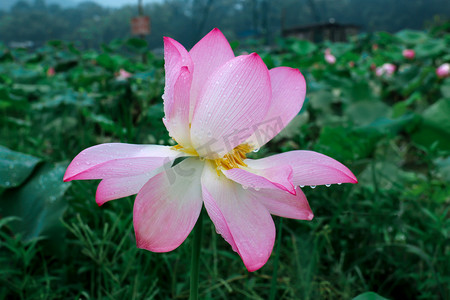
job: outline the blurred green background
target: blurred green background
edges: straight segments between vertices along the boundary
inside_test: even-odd
[[[257,52],[269,67],[286,66],[300,69],[307,81],[307,97],[302,111],[276,138],[252,156],[256,158],[297,149],[311,149],[330,156],[349,166],[360,183],[303,189],[316,216],[311,222],[274,218],[281,237],[274,246],[280,252],[275,299],[445,299],[449,299],[450,273],[449,214],[450,192],[450,77],[437,77],[436,68],[450,61],[450,23],[444,20],[450,13],[444,1],[405,1],[372,1],[282,1],[277,5],[270,1],[173,1],[144,2],[143,13],[152,17],[152,34],[142,39],[130,35],[129,20],[139,12],[135,4],[115,9],[88,2],[67,8],[42,1],[5,1],[0,16],[0,299],[188,299],[191,236],[176,251],[158,254],[136,248],[132,220],[133,197],[110,202],[99,208],[95,203],[96,181],[61,182],[64,171],[71,159],[82,150],[98,143],[111,142],[173,145],[161,120],[163,116],[162,95],[164,86],[163,35],[171,36],[189,47],[215,26],[223,30],[237,55],[246,52]],[[204,234],[201,263],[200,288],[201,299],[269,299],[277,250],[263,268],[253,273],[247,272],[240,258],[216,232],[212,223],[207,219]],[[301,25],[328,22],[332,16],[336,21],[360,25],[359,34],[340,42],[322,41],[316,42],[281,36],[281,29]],[[375,69],[385,63],[393,63],[397,70],[391,75],[376,76]],[[323,57],[327,48],[336,58],[336,63],[328,64]],[[410,60],[401,55],[404,49],[414,49],[416,56]],[[119,78],[121,68],[133,74],[129,79]]]

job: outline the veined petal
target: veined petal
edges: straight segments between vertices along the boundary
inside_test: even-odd
[[[126,158],[116,159],[96,165],[70,178],[65,181],[76,180],[105,179],[110,178],[119,178],[144,174],[150,171],[152,171],[172,162],[177,156],[172,157],[142,157]]]
[[[195,158],[188,158],[169,170],[158,174],[149,180],[139,192],[136,198],[134,206],[133,220],[137,244],[138,247],[155,252],[165,252],[170,251],[178,247],[187,237],[196,223],[202,207],[202,198],[200,180],[204,163]]]
[[[248,159],[244,161],[250,168],[263,169],[281,165],[290,165],[293,170],[293,177],[292,181],[295,186],[300,185],[320,185],[342,183],[357,183],[357,179],[349,169],[339,162],[330,157],[313,151],[298,150],[283,153],[256,160]]]
[[[222,170],[226,177],[246,187],[257,189],[279,189],[295,195],[295,188],[292,182],[292,168],[287,165],[282,166],[275,166],[271,168],[263,169],[241,168],[236,168],[228,170]]]
[[[264,63],[258,55],[254,54],[239,56],[227,62],[214,73],[203,88],[195,108],[191,124],[191,141],[199,155],[209,158],[221,157],[246,140],[254,131],[253,126],[259,122],[266,114],[271,104],[271,89],[269,73]]]
[[[167,146],[153,145],[139,145],[120,143],[108,143],[98,145],[85,149],[76,156],[66,170],[64,177],[64,181],[87,179],[101,179],[128,176],[133,176],[149,172],[173,161],[176,157],[185,155],[184,153],[174,150]]]
[[[170,118],[172,110],[177,110],[180,98],[184,100],[184,98],[179,95],[175,96],[176,89],[175,86],[181,75],[183,67],[187,68],[188,73],[192,73],[194,70],[194,66],[191,57],[185,48],[179,43],[173,39],[164,36],[164,48],[165,70],[165,83],[163,99],[164,99],[164,109],[166,121],[170,121]],[[188,84],[190,85],[191,78],[183,78],[183,87]],[[187,105],[182,102],[182,106]],[[186,77],[186,74],[181,77]],[[186,73],[186,69],[185,71],[182,73]],[[180,88],[178,88],[179,92]]]
[[[306,92],[306,82],[299,70],[287,67],[280,67],[269,70],[271,82],[272,92],[272,101],[268,112],[261,123],[260,121],[255,127],[255,131],[246,143],[250,144],[255,148],[260,148],[278,134],[281,130],[285,128],[288,124],[300,111],[304,101]]]
[[[214,72],[217,69],[228,61],[234,58],[234,53],[226,38],[219,29],[215,28],[200,40],[189,52],[195,66],[194,73],[190,95],[191,95],[190,112],[190,121],[192,118],[194,109],[201,90],[206,83],[208,79]]]
[[[112,178],[103,179],[99,184],[97,188],[96,195],[96,203],[100,206],[104,204],[105,202],[137,194],[139,191],[150,178],[162,171],[159,167],[158,169],[144,174],[133,176],[122,177]],[[167,168],[170,168],[170,165],[167,165]]]
[[[314,216],[312,212],[306,197],[302,191],[301,188],[297,187],[295,195],[287,193],[283,191],[272,189],[266,189],[258,191],[248,190],[256,195],[254,196],[268,209],[271,214],[283,217],[288,218],[303,220],[312,220]]]
[[[192,78],[192,74],[186,66],[183,66],[180,71],[179,76],[174,86],[173,93],[173,102],[174,104],[171,110],[167,112],[163,121],[171,137],[177,141],[177,143],[187,149],[192,148],[190,139],[189,118],[189,110],[190,102],[189,96]]]
[[[274,244],[275,234],[275,227],[269,212],[258,200],[255,195],[242,188],[242,186],[230,180],[223,176],[218,176],[214,168],[208,162],[205,166],[201,181],[202,183],[203,200],[208,214],[215,225],[216,229],[240,256],[249,272],[255,271],[262,267],[267,261],[270,256]]]

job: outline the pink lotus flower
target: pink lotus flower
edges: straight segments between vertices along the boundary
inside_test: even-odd
[[[448,63],[444,63],[436,69],[436,73],[438,77],[442,78],[446,77],[450,75],[450,64]]]
[[[406,49],[402,51],[403,58],[404,56],[406,59],[410,59],[410,60],[414,59],[415,55],[415,51],[411,49]]]
[[[325,51],[324,57],[326,62],[330,64],[335,64],[336,62],[336,58],[335,56],[331,54],[331,50],[328,47]]]
[[[120,68],[119,73],[116,77],[116,80],[119,81],[124,81],[131,77],[132,77],[133,74],[126,71],[127,70],[121,69]]]
[[[392,76],[392,75],[395,71],[396,70],[396,66],[390,63],[386,63],[381,66],[382,67],[377,67],[375,71],[376,75],[380,77],[381,76],[386,75],[387,77]]]
[[[49,77],[53,77],[56,73],[54,68],[52,67],[50,67],[47,71],[47,76]]]
[[[240,256],[249,271],[255,271],[263,266],[271,254],[275,238],[275,228],[271,214],[294,219],[311,220],[313,215],[306,198],[300,187],[346,183],[356,183],[357,179],[348,168],[330,157],[311,151],[293,151],[258,159],[247,159],[246,154],[263,146],[284,128],[299,112],[304,101],[306,89],[305,81],[299,70],[286,67],[280,67],[269,70],[257,53],[235,57],[229,44],[219,29],[214,29],[200,41],[188,52],[181,44],[170,38],[164,38],[164,46],[166,81],[164,95],[164,123],[170,135],[178,143],[175,147],[156,145],[139,145],[115,143],[103,144],[86,149],[76,156],[67,169],[63,181],[93,179],[101,179],[96,195],[96,202],[100,205],[108,201],[136,194],[133,219],[137,246],[155,252],[167,252],[175,249],[184,241],[193,228],[204,205],[217,230]],[[186,158],[173,166],[175,158]]]

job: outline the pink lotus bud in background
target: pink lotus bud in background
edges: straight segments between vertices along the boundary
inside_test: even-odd
[[[407,49],[403,50],[402,54],[404,58],[412,60],[413,58],[414,60],[415,55],[415,51],[411,49]]]
[[[132,75],[132,73],[130,73],[123,69],[120,69],[119,72],[118,76],[116,76],[116,80],[120,81],[124,81],[131,77]]]
[[[47,71],[47,76],[50,77],[54,76],[55,74],[56,73],[54,68],[52,67],[50,67]]]
[[[350,61],[348,64],[350,68],[353,68],[355,66],[355,62],[354,61]]]
[[[383,65],[385,69],[387,74],[389,75],[393,74],[396,70],[396,66],[392,64],[388,63],[387,63]]]
[[[375,51],[377,51],[379,47],[378,44],[373,44],[372,46],[372,50]]]
[[[444,63],[436,69],[436,73],[438,77],[443,78],[444,78],[450,75],[450,64],[448,63]]]
[[[326,62],[330,64],[335,64],[336,60],[336,57],[331,54],[331,51],[328,47],[325,51],[325,53],[324,57]]]
[[[375,72],[378,77],[385,75],[389,77],[390,76],[395,72],[396,68],[396,66],[390,63],[385,63],[380,67],[376,68]]]
[[[383,75],[383,71],[382,67],[378,67],[377,69],[376,67],[375,74],[379,77]]]

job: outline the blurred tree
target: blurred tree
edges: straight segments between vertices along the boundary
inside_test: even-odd
[[[192,10],[191,16],[197,16],[191,18],[193,23],[193,27],[195,31],[195,38],[196,40],[200,39],[205,28],[206,22],[210,13],[215,0],[192,0],[191,6],[191,10]]]
[[[24,1],[18,1],[12,6],[11,10],[12,14],[16,14],[30,11],[31,7],[28,2]]]
[[[34,0],[34,2],[33,9],[43,11],[45,11],[47,7],[45,1],[46,0]]]
[[[338,22],[359,24],[367,31],[381,30],[393,32],[404,28],[421,29],[427,20],[432,20],[438,14],[444,19],[450,15],[450,6],[446,4],[449,0],[400,0],[396,1],[382,0],[361,1],[357,0],[281,0],[276,2],[267,0],[165,0],[148,3],[144,6],[144,15],[151,16],[152,34],[146,38],[151,48],[160,47],[162,35],[173,37],[185,45],[191,46],[202,36],[214,27],[219,27],[230,39],[247,37],[264,38],[267,42],[280,31],[282,10],[284,26],[289,27],[327,21],[332,17]],[[36,45],[50,39],[76,40],[86,47],[98,47],[103,43],[119,38],[121,39],[130,37],[130,19],[137,14],[136,6],[127,6],[117,9],[105,8],[93,2],[84,2],[75,7],[63,8],[55,4],[46,4],[46,0],[33,0],[32,5],[22,0],[15,3],[9,12],[0,18],[0,41],[4,42],[32,40]]]

